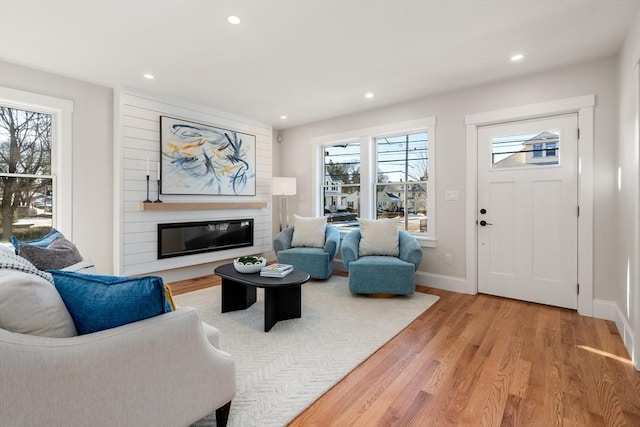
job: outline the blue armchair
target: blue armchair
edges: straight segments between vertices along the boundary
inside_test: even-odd
[[[413,294],[415,290],[415,273],[422,259],[422,251],[418,242],[409,232],[399,230],[399,256],[376,256],[376,255],[359,257],[359,247],[361,236],[360,230],[353,230],[344,237],[342,244],[342,259],[349,272],[349,287],[351,292],[361,294],[376,294],[409,295]]]
[[[305,247],[292,247],[291,243],[293,236],[294,227],[289,227],[279,233],[274,239],[273,246],[279,263],[290,264],[295,268],[307,272],[311,278],[322,279],[326,279],[330,277],[333,269],[332,262],[338,250],[340,238],[338,230],[334,226],[326,225],[325,230],[325,244],[323,248]]]

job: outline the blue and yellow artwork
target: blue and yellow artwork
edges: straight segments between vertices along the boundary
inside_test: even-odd
[[[213,195],[255,195],[256,187],[255,155],[256,149],[256,137],[252,135],[165,116],[160,116],[161,142],[161,194]]]

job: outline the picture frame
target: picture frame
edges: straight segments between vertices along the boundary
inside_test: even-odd
[[[160,174],[161,180],[160,193],[167,195],[207,195],[256,196],[256,135],[249,134],[212,125],[166,116],[160,116]]]

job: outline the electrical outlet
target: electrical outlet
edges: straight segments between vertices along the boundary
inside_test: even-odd
[[[445,264],[452,264],[453,260],[452,258],[452,254],[448,253],[445,254],[445,260],[444,258]]]

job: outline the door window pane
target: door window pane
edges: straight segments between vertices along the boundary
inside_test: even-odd
[[[525,134],[501,136],[492,138],[492,167],[495,169],[502,168],[523,167],[555,165],[559,163],[559,136],[560,132],[557,130],[550,130],[532,134]]]

